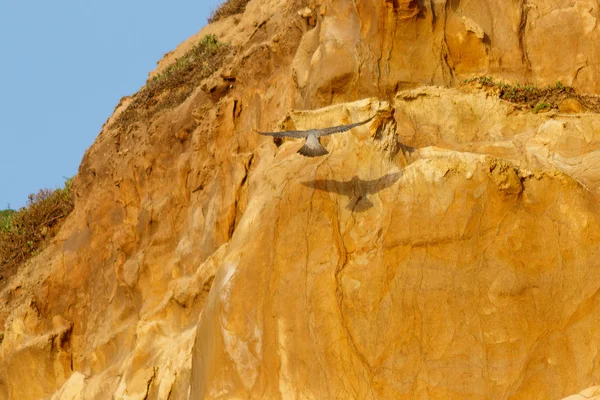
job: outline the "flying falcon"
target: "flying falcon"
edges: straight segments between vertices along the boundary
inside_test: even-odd
[[[307,157],[313,157],[322,156],[329,153],[320,142],[320,137],[347,131],[370,121],[375,117],[375,115],[370,118],[361,122],[350,124],[319,129],[303,130],[294,130],[278,132],[261,132],[256,130],[254,131],[260,134],[280,138],[288,137],[293,138],[305,138],[306,142],[303,147],[298,150],[298,153]]]

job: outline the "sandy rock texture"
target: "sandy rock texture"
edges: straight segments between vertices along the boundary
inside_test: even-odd
[[[483,399],[525,399],[594,398],[600,383],[600,202],[600,116],[568,105],[557,111],[534,114],[473,85],[458,85],[466,77],[485,74],[501,79],[545,85],[560,80],[586,93],[599,93],[598,1],[416,1],[412,0],[320,1],[251,0],[245,13],[211,24],[164,57],[152,77],[210,33],[235,47],[225,66],[201,84],[182,104],[125,127],[114,121],[132,99],[123,99],[84,157],[75,181],[76,208],[50,246],[20,268],[0,293],[0,322],[4,333],[0,349],[0,399],[228,399],[232,398]],[[330,155],[312,159],[298,156],[299,140],[274,141],[251,131],[323,127],[360,121],[377,114],[371,123],[322,140]]]
[[[595,159],[594,138],[585,139],[583,126],[600,122],[598,115],[539,115],[511,110],[511,105],[482,94],[436,88],[428,88],[398,93],[393,106],[394,118],[378,120],[370,128],[330,139],[331,156],[311,161],[294,155],[297,143],[284,143],[270,161],[258,161],[248,186],[248,205],[224,255],[200,321],[194,350],[192,398],[336,398],[524,398],[559,398],[598,381],[597,345],[599,309],[596,299],[600,286],[597,186],[587,178],[586,165]],[[301,129],[331,113],[332,107],[288,116]],[[391,105],[374,100],[347,103],[339,115],[358,113],[368,104],[385,115]],[[567,155],[559,141],[578,141]]]

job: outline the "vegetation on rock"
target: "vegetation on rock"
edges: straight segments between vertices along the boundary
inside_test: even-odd
[[[15,212],[16,211],[11,209],[8,209],[4,210],[0,210],[0,231],[2,231],[8,229],[10,222],[11,217]]]
[[[72,178],[66,181],[64,187],[55,190],[43,189],[36,194],[30,194],[27,205],[19,210],[6,210],[0,211],[0,275],[4,276],[14,271],[17,266],[40,251],[48,240],[55,236],[62,222],[73,209],[73,202],[71,190]]]
[[[490,76],[482,76],[468,79],[463,82],[465,84],[477,83],[484,87],[496,90],[501,99],[515,103],[524,105],[536,113],[553,109],[557,109],[560,102],[567,99],[574,99],[580,102],[584,106],[591,111],[600,112],[600,100],[597,96],[593,96],[577,94],[572,87],[563,85],[560,81],[542,88],[532,85],[519,83],[512,85],[504,82],[494,81]]]
[[[229,16],[242,13],[244,12],[249,0],[228,0],[223,3],[216,9],[212,13],[208,20],[209,23],[212,23]]]
[[[534,108],[533,112],[536,113],[542,112],[542,111],[550,109],[552,106],[549,104],[545,102],[539,102]]]
[[[133,97],[133,102],[116,118],[116,124],[122,126],[129,125],[143,118],[148,118],[163,109],[172,108],[182,103],[194,90],[202,80],[210,76],[222,66],[225,58],[231,49],[229,45],[219,42],[215,35],[206,35],[193,48],[153,78],[137,93]]]

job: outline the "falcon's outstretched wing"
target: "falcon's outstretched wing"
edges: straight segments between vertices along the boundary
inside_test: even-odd
[[[278,138],[290,137],[291,138],[306,138],[311,131],[292,130],[288,131],[274,132],[261,132],[254,129],[255,132],[262,135],[275,137]]]
[[[318,137],[330,135],[342,132],[347,131],[355,127],[365,124],[370,121],[376,116],[374,114],[373,116],[366,120],[356,123],[326,128],[321,129],[317,129],[317,135]]]

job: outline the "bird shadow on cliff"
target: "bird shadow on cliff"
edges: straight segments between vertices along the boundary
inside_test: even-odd
[[[305,182],[301,182],[302,185],[316,189],[345,196],[350,198],[350,202],[346,205],[346,209],[355,212],[362,212],[370,209],[374,205],[367,196],[377,193],[382,190],[391,186],[403,175],[402,171],[385,175],[378,179],[372,180],[364,180],[354,176],[350,181],[326,180],[316,180]]]

